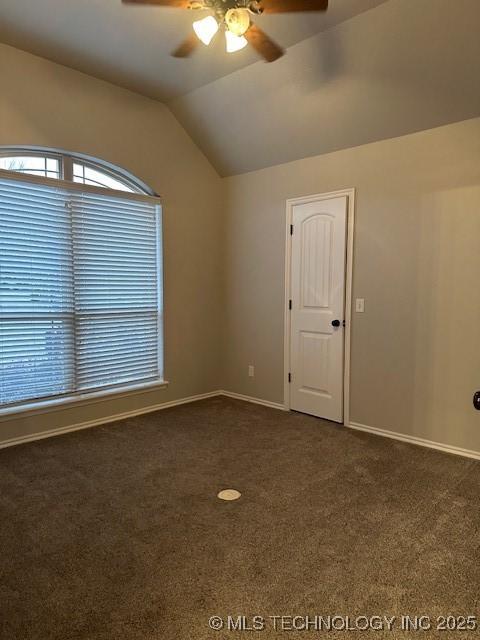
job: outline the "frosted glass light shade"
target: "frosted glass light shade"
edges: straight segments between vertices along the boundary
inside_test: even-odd
[[[216,20],[213,16],[208,16],[200,20],[193,22],[193,28],[197,36],[205,45],[209,45],[219,28],[219,26]]]
[[[227,29],[225,33],[226,41],[226,49],[228,53],[233,53],[240,50],[244,48],[248,43],[247,39],[243,36],[238,36],[234,34]]]
[[[229,31],[231,31],[234,35],[239,36],[244,35],[250,26],[250,18],[248,10],[243,8],[236,9],[232,9],[228,10],[225,16],[225,22]]]

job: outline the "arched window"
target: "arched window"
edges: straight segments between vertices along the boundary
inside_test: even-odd
[[[103,161],[80,154],[73,154],[52,150],[36,148],[0,147],[0,170],[7,170],[46,178],[59,179],[76,183],[135,193],[141,193],[153,195],[153,191],[140,181],[124,170]]]
[[[42,149],[0,148],[0,412],[7,413],[25,409],[26,404],[70,402],[88,397],[163,383],[163,318],[161,202],[146,185],[123,170],[96,159]]]

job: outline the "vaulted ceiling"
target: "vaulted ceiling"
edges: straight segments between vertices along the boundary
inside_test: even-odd
[[[259,24],[287,49],[287,56],[272,64],[266,64],[249,48],[230,56],[224,52],[220,37],[214,47],[202,48],[189,60],[172,59],[168,53],[191,31],[192,13],[174,9],[123,6],[119,0],[0,0],[0,41],[166,102],[222,176],[234,174],[429,128],[480,115],[480,0],[330,0],[329,13],[262,17]]]

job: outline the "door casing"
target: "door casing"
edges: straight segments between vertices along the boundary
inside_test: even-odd
[[[290,199],[286,200],[285,259],[285,298],[284,302],[285,316],[284,325],[285,329],[284,338],[284,403],[285,409],[290,410],[290,387],[289,378],[291,353],[290,349],[291,327],[291,320],[289,304],[291,297],[292,245],[292,237],[290,232],[293,216],[293,207],[297,205],[306,204],[317,201],[347,196],[347,220],[345,306],[344,355],[344,382],[343,403],[344,425],[349,425],[350,415],[350,378],[351,344],[352,298],[353,270],[354,234],[355,199],[355,188]]]

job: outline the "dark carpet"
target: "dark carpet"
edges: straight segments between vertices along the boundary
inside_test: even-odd
[[[0,451],[0,617],[1,640],[205,640],[241,637],[276,638],[408,637],[479,638],[478,631],[436,631],[437,616],[480,616],[480,463],[346,429],[300,414],[286,413],[220,397],[124,421]],[[207,621],[212,616],[246,616],[243,626],[251,626],[254,615],[265,617],[264,631],[210,631]],[[398,616],[393,631],[356,631],[357,616]],[[350,616],[350,631],[319,631],[314,616]],[[399,616],[431,616],[432,630],[416,633],[402,632]],[[308,616],[316,627],[305,631],[288,631],[289,624],[269,616]],[[242,499],[226,504],[215,496],[223,487],[241,490]]]

